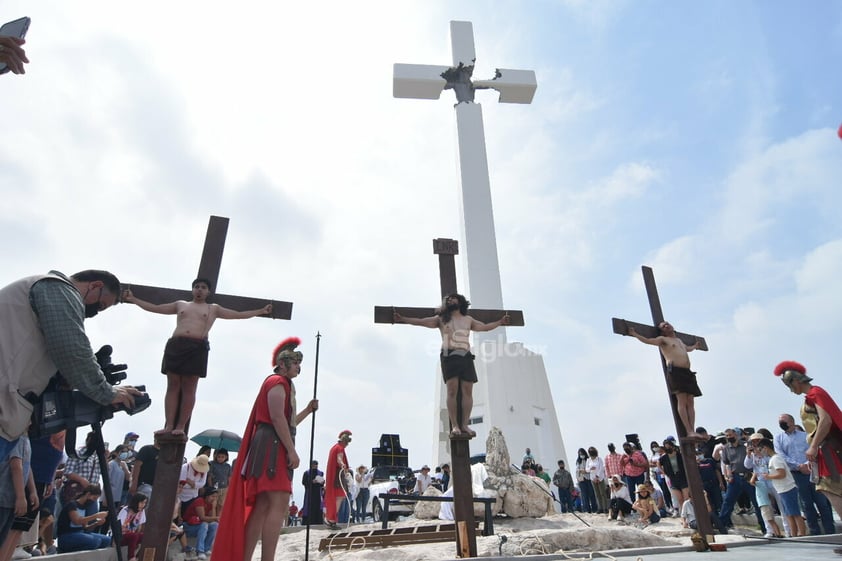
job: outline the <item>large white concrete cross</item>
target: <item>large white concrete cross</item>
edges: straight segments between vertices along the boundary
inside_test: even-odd
[[[503,305],[483,122],[481,106],[474,102],[474,92],[479,89],[495,89],[500,93],[499,102],[531,104],[537,85],[534,71],[524,70],[497,69],[494,78],[489,80],[471,80],[476,58],[472,22],[450,21],[453,66],[394,64],[393,96],[399,98],[439,99],[443,89],[453,89],[457,98],[456,108],[461,184],[461,198],[462,236],[464,240],[468,293],[473,305],[483,308],[504,309]],[[497,330],[503,343],[505,343],[505,330]],[[483,333],[491,340],[495,336]]]

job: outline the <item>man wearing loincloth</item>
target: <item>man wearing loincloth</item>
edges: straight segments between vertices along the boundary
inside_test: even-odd
[[[130,288],[123,292],[123,301],[133,303],[146,311],[162,314],[177,314],[177,327],[166,344],[162,365],[162,373],[167,375],[167,392],[165,398],[165,425],[161,432],[170,432],[174,435],[184,435],[186,425],[190,418],[195,402],[198,379],[206,377],[209,346],[208,333],[216,319],[244,319],[271,314],[272,305],[268,304],[261,309],[246,311],[234,311],[206,301],[213,287],[208,279],[198,278],[192,282],[192,302],[179,301],[163,304],[153,304],[133,296]]]
[[[440,329],[442,344],[440,357],[443,378],[447,388],[447,407],[451,425],[451,437],[465,436],[470,437],[476,436],[476,432],[468,428],[468,422],[473,404],[472,392],[473,384],[478,381],[474,365],[474,356],[470,350],[470,331],[485,332],[510,323],[510,318],[507,313],[497,321],[486,324],[468,315],[468,307],[471,303],[462,295],[453,293],[445,297],[436,315],[426,318],[413,318],[403,317],[395,311],[394,322]],[[457,417],[457,393],[461,391],[462,419]]]
[[[669,370],[667,375],[669,391],[676,396],[678,414],[685,428],[687,437],[702,440],[702,436],[695,432],[695,419],[694,398],[702,395],[696,380],[696,373],[690,370],[690,362],[688,353],[698,348],[699,344],[698,338],[692,346],[686,346],[683,341],[676,336],[673,326],[669,322],[663,321],[657,326],[661,335],[653,338],[647,338],[637,333],[631,325],[628,326],[628,334],[646,344],[658,346]]]

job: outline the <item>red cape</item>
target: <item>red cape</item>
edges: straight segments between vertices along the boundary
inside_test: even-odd
[[[345,454],[345,447],[341,443],[337,443],[330,449],[325,476],[326,480],[324,489],[325,493],[325,508],[326,512],[325,516],[329,521],[337,522],[337,516],[336,497],[345,497],[345,494],[341,487],[336,487],[336,482],[340,481],[340,485],[344,484],[339,480],[339,472],[341,468],[337,459],[341,456],[346,469],[348,466],[347,456]]]
[[[842,437],[842,412],[831,396],[822,388],[818,386],[812,386],[805,396],[805,402],[809,405],[817,406],[824,410],[831,417],[832,425],[828,436],[834,435],[838,438]],[[842,472],[842,459],[835,455],[830,454],[825,454],[823,449],[819,447],[818,454],[818,459],[819,475],[823,477],[830,476],[833,472],[828,467],[827,463],[834,462],[836,465],[836,473]]]
[[[253,436],[257,428],[256,415],[258,402],[264,394],[263,390],[268,379],[275,375],[270,375],[264,382],[254,404],[244,432],[243,440],[235,463],[221,517],[213,549],[213,561],[242,561],[244,549],[244,540],[245,526],[253,508],[255,496],[249,496],[245,480],[242,476],[243,464],[246,460]],[[282,383],[283,379],[279,376],[278,383]]]

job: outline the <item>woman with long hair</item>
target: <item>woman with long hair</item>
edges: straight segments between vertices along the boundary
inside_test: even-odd
[[[122,530],[122,543],[127,546],[129,561],[137,561],[135,554],[137,548],[143,537],[143,531],[146,520],[145,508],[149,499],[144,493],[137,493],[129,498],[128,504],[121,509],[118,515]]]
[[[582,508],[582,512],[594,513],[598,511],[598,505],[590,475],[587,465],[588,455],[584,448],[578,449],[578,456],[576,462],[576,477],[580,488]]]

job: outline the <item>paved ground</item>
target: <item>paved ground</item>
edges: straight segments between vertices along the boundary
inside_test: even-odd
[[[632,552],[627,550],[615,556],[619,559],[650,559],[654,561],[699,561],[707,559],[711,561],[748,561],[795,560],[799,561],[804,560],[842,560],[842,556],[833,552],[842,544],[831,544],[799,543],[793,539],[788,541],[759,545],[729,546],[726,552],[711,552],[699,553],[694,551],[670,552],[660,553],[655,550]],[[842,541],[841,535],[838,540]]]
[[[723,552],[708,551],[703,553],[689,551],[685,548],[658,548],[612,551],[604,553],[619,560],[686,561],[768,561],[784,560],[803,561],[842,560],[842,554],[835,553],[833,549],[842,548],[842,533],[831,536],[810,537],[799,539],[791,539],[771,541],[761,540],[740,543],[726,544],[727,550]],[[567,555],[552,555],[534,556],[534,559],[553,561],[565,559],[586,559],[585,555],[579,557],[575,554]],[[514,561],[524,561],[530,557],[499,558]],[[595,553],[593,559],[608,558]]]

